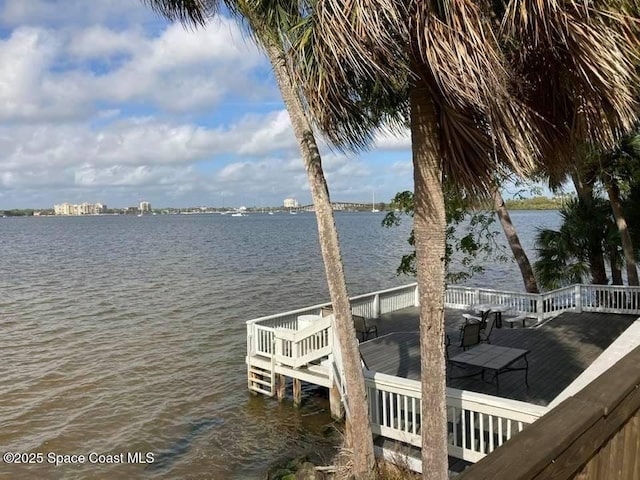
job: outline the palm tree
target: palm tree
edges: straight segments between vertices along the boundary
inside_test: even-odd
[[[636,26],[615,12],[621,2],[589,2],[546,0],[515,0],[478,3],[468,0],[438,0],[427,2],[416,0],[318,0],[305,3],[306,20],[293,34],[296,67],[308,106],[319,126],[337,143],[359,148],[371,140],[371,128],[383,120],[409,123],[411,129],[415,200],[414,227],[419,292],[422,387],[422,450],[424,478],[447,479],[444,335],[444,301],[445,213],[443,182],[445,178],[478,195],[488,195],[494,175],[507,171],[526,174],[543,161],[551,171],[569,158],[576,141],[586,139],[611,146],[619,132],[629,130],[636,108],[632,86],[637,80],[632,49],[639,43]],[[395,113],[387,109],[401,90],[406,92]],[[383,100],[384,109],[370,101],[372,90]]]
[[[319,239],[331,301],[335,315],[335,325],[337,336],[342,354],[346,389],[347,437],[353,452],[353,474],[357,479],[369,477],[374,467],[373,441],[368,413],[364,380],[339,245],[339,241],[328,189],[322,167],[321,158],[312,127],[293,83],[286,60],[285,51],[279,31],[286,23],[296,18],[297,9],[282,10],[282,6],[287,7],[286,2],[263,9],[244,0],[225,2],[221,0],[143,0],[171,20],[178,19],[186,23],[204,25],[211,14],[224,4],[245,21],[259,45],[263,47],[271,64],[297,140],[308,177],[317,219]]]
[[[607,192],[615,220],[620,234],[625,261],[628,285],[633,286],[640,285],[636,263],[635,250],[626,217],[623,211],[623,201],[621,197],[620,184],[631,177],[630,171],[631,163],[635,161],[636,165],[640,159],[640,135],[637,130],[633,134],[625,135],[614,148],[603,152],[596,152],[595,156],[599,164],[599,177]]]
[[[537,233],[535,243],[539,259],[533,264],[540,283],[545,289],[554,289],[576,283],[583,283],[592,271],[589,264],[594,259],[589,253],[592,245],[597,245],[601,251],[606,251],[611,267],[613,284],[620,284],[621,273],[619,269],[620,259],[619,247],[620,239],[615,225],[611,217],[611,209],[608,201],[598,197],[591,202],[585,202],[579,198],[569,201],[561,210],[562,224],[558,230],[542,229]],[[592,276],[591,282],[600,281]]]
[[[552,171],[544,171],[544,167],[539,174],[548,178],[550,189],[557,192],[567,180],[571,180],[575,188],[578,199],[590,209],[597,200],[596,190],[597,186],[597,176],[587,164],[584,160],[586,154],[584,144],[575,148],[574,157],[574,161],[563,170],[557,168]],[[600,242],[591,242],[585,245],[591,279],[592,284],[607,284],[607,279],[604,257],[605,253]]]

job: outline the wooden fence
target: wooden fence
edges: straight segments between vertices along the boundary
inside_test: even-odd
[[[569,398],[486,457],[466,470],[456,478],[460,480],[540,480],[544,479],[565,480],[571,479],[590,480],[637,480],[640,476],[640,347],[638,347],[574,396]]]

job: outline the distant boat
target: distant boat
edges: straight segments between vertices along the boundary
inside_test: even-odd
[[[375,206],[375,192],[373,192],[372,195],[372,213],[378,213],[379,211],[379,209],[376,209]]]
[[[290,209],[289,214],[294,215],[298,214],[297,213],[297,212],[291,210]]]
[[[274,212],[270,211],[267,213],[270,215],[274,215]]]
[[[233,217],[240,217],[247,216],[241,212],[237,212],[230,215]]]

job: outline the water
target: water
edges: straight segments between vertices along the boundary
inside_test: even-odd
[[[302,409],[247,393],[244,359],[246,345],[244,320],[327,301],[328,297],[313,214],[252,215],[241,217],[213,215],[125,217],[0,218],[0,332],[0,451],[45,453],[42,465],[0,465],[0,478],[156,478],[231,479],[258,478],[271,462],[334,445],[327,401],[322,396],[308,391]],[[401,254],[407,252],[408,223],[397,229],[380,228],[381,213],[337,213],[337,219],[350,295],[411,283],[414,279],[394,274]],[[97,453],[117,456],[131,452],[154,453],[153,464],[109,464],[79,463],[54,467],[47,452],[63,455]],[[510,288],[521,283],[515,264],[493,266],[470,284]],[[557,225],[556,212],[513,212],[513,217],[527,247],[535,225]]]

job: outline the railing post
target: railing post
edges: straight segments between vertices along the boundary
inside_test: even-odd
[[[380,301],[379,294],[374,295],[373,304],[373,312],[374,318],[379,318],[380,316]]]
[[[419,296],[418,285],[415,286],[414,295],[414,305],[415,307],[419,307],[420,305]]]
[[[581,284],[578,284],[574,286],[575,292],[575,311],[579,313],[583,312],[582,311],[582,307],[581,288]]]
[[[536,300],[536,309],[538,321],[539,323],[543,321],[544,319],[544,303],[543,296],[542,294],[538,294],[538,296]]]
[[[275,332],[273,332],[272,349],[271,348],[272,357],[280,363],[283,359],[284,355],[283,347],[284,343],[283,339],[278,337]]]
[[[247,352],[248,356],[253,356],[256,352],[253,339],[255,337],[254,332],[254,325],[256,324],[247,324]]]
[[[478,288],[476,288],[474,292],[474,302],[475,304],[479,304],[483,302],[481,302],[480,293],[480,289]]]

